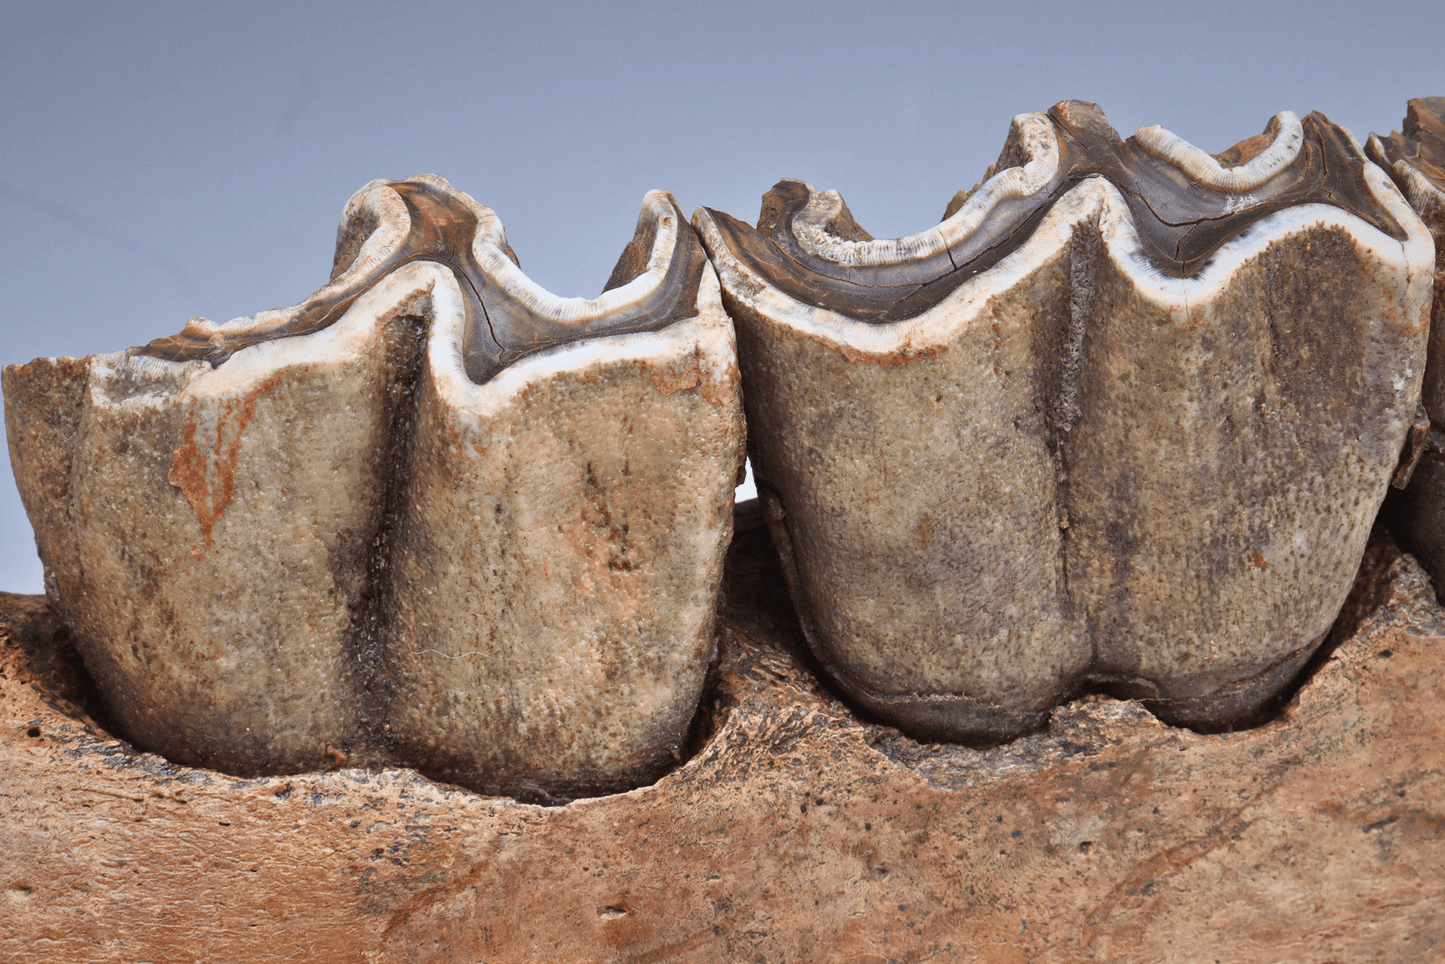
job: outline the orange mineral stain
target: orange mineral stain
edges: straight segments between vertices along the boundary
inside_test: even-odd
[[[666,369],[653,372],[651,377],[655,387],[666,397],[678,391],[696,387],[702,380],[702,374],[698,360],[695,355],[681,372],[670,369]]]
[[[194,408],[189,414],[180,445],[174,452],[167,482],[181,490],[196,513],[201,526],[206,548],[213,546],[213,529],[233,499],[236,469],[246,428],[254,417],[258,397],[279,382],[282,373],[276,373],[262,382],[242,399],[223,401],[216,422],[214,442],[205,447],[205,439],[197,440],[198,422]]]

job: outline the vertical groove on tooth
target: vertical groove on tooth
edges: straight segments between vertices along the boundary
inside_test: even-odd
[[[765,197],[757,230],[710,209],[694,215],[737,325],[755,472],[774,502],[797,608],[823,664],[862,705],[918,736],[992,740],[1016,735],[1081,686],[1102,686],[1147,699],[1163,718],[1204,728],[1240,725],[1262,709],[1318,644],[1346,595],[1418,399],[1424,347],[1423,228],[1347,133],[1320,115],[1278,115],[1262,133],[1213,158],[1156,128],[1122,142],[1096,105],[1073,101],[1018,120],[990,180],[950,204],[944,224],[908,239],[872,241],[836,195],[784,180]]]
[[[386,427],[375,459],[382,468],[382,483],[378,498],[377,524],[373,534],[359,550],[365,566],[365,578],[343,646],[351,666],[354,699],[358,714],[357,739],[368,745],[368,754],[389,755],[392,742],[384,726],[388,704],[393,697],[392,675],[388,671],[388,644],[392,635],[394,551],[397,533],[406,511],[406,486],[412,470],[417,414],[417,385],[421,375],[427,339],[429,306],[419,305],[421,313],[399,317],[387,333],[394,345],[384,384],[380,387],[386,410]]]
[[[1058,467],[1058,486],[1055,512],[1061,532],[1059,569],[1065,607],[1072,615],[1076,611],[1071,582],[1071,529],[1072,522],[1071,443],[1072,433],[1082,412],[1080,395],[1085,366],[1085,341],[1093,322],[1094,304],[1094,279],[1100,244],[1097,223],[1089,221],[1074,226],[1069,243],[1068,330],[1062,350],[1060,388],[1053,402],[1052,433],[1055,457]],[[1097,660],[1097,641],[1090,639],[1090,664]]]
[[[180,761],[251,775],[333,766],[401,763],[476,789],[551,800],[632,787],[676,763],[708,666],[743,435],[733,335],[705,255],[670,194],[646,195],[635,235],[598,298],[557,298],[521,274],[495,214],[433,175],[400,182],[372,181],[346,205],[331,281],[300,305],[218,325],[196,318],[181,333],[129,352],[8,367],[4,378],[11,451],[50,583],[105,697],[135,742]]]

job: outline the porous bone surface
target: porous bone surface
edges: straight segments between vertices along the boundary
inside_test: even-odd
[[[772,961],[1199,962],[1433,960],[1444,946],[1445,719],[1434,710],[1445,690],[1445,617],[1415,562],[1372,547],[1332,650],[1275,720],[1255,730],[1207,735],[1164,725],[1137,703],[1096,697],[1053,711],[1044,731],[990,751],[916,742],[894,729],[860,720],[814,677],[762,530],[751,529],[734,546],[720,660],[692,757],[652,786],[550,808],[466,792],[397,768],[244,779],[170,763],[113,737],[87,713],[75,655],[42,597],[4,597],[0,669],[0,958],[13,962],[315,959],[340,962],[571,961]]]

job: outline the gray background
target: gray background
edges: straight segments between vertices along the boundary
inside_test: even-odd
[[[295,303],[328,279],[336,223],[347,197],[370,179],[435,171],[498,212],[527,273],[560,295],[596,295],[634,227],[642,194],[654,186],[672,190],[687,211],[702,203],[753,220],[761,194],[783,175],[841,191],[861,224],[879,238],[913,233],[936,222],[954,191],[973,185],[1000,150],[1012,116],[1073,97],[1099,102],[1122,134],[1156,122],[1212,152],[1260,131],[1276,110],[1321,110],[1359,135],[1398,128],[1408,97],[1445,93],[1445,2],[1216,3],[621,3],[597,4],[3,3],[0,19],[0,363],[115,350],[178,331],[192,314],[220,320]],[[42,574],[6,458],[0,488],[0,590],[40,592]]]

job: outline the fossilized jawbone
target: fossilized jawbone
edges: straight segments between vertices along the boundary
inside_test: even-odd
[[[1321,116],[1278,115],[1263,133],[1214,158],[1155,127],[1122,142],[1095,105],[1072,102],[1016,119],[1001,157],[982,186],[955,198],[940,226],[896,241],[874,240],[856,224],[838,194],[783,180],[765,198],[757,230],[706,208],[693,217],[722,281],[725,304],[737,327],[752,456],[805,631],[824,668],[863,706],[918,737],[1001,740],[1025,730],[1080,687],[1100,684],[1147,700],[1164,719],[1212,729],[1246,721],[1292,678],[1320,642],[1344,601],[1418,402],[1428,324],[1431,240],[1384,174],[1365,160],[1350,135]]]
[[[107,702],[133,740],[172,759],[248,775],[354,763],[401,763],[482,791],[566,796],[607,791],[649,780],[675,761],[694,712],[707,665],[743,436],[733,333],[700,245],[669,195],[653,191],[605,292],[594,300],[555,298],[520,273],[495,214],[434,176],[368,184],[346,205],[332,281],[299,306],[218,325],[194,320],[181,334],[133,351],[7,367],[4,379],[11,451],[52,594],[60,602]]]

